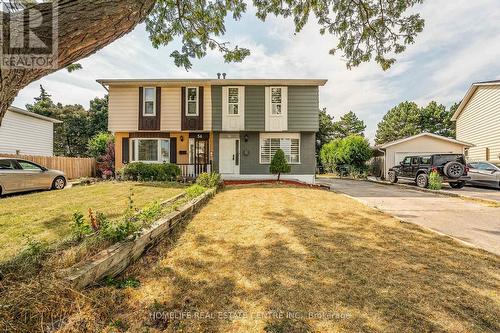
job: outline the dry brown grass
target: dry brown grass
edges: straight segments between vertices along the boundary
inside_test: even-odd
[[[163,242],[127,270],[125,276],[137,277],[141,284],[138,288],[121,290],[111,287],[94,288],[74,297],[76,301],[58,325],[64,332],[103,331],[158,332],[373,332],[495,332],[500,330],[498,315],[500,311],[500,261],[498,257],[478,250],[465,247],[449,239],[397,220],[340,195],[325,191],[301,188],[262,186],[228,187],[219,194],[190,222],[174,244]],[[151,318],[151,312],[199,315],[214,318],[164,319]],[[239,316],[230,319],[218,317],[237,312]],[[282,318],[285,312],[293,313],[293,318]],[[309,318],[308,314],[318,315],[320,318]]]

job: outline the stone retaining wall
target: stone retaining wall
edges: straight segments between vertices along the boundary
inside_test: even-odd
[[[190,215],[198,210],[212,198],[216,194],[216,189],[210,189],[199,197],[187,203],[176,210],[153,223],[150,227],[141,231],[139,235],[128,237],[125,241],[119,242],[100,252],[96,255],[69,268],[62,271],[61,274],[74,288],[82,288],[95,283],[108,276],[112,277],[118,275],[130,264],[139,258],[147,249],[155,244],[163,238],[169,235],[171,230],[178,224],[188,219]]]

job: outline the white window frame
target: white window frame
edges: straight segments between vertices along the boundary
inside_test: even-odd
[[[185,106],[185,115],[189,117],[190,116],[192,117],[199,116],[199,87],[186,87]],[[196,114],[190,114],[188,113],[189,107],[189,102],[188,95],[189,89],[196,89],[196,106],[195,111],[196,109]]]
[[[288,164],[297,165],[301,164],[301,137],[300,133],[260,133],[259,138],[259,163],[261,164],[270,165],[273,156],[271,154],[268,162],[262,162],[262,155],[263,141],[267,139],[298,139],[298,162],[288,162]]]
[[[130,140],[130,145],[129,150],[131,153],[131,162],[155,163],[170,163],[172,153],[170,149],[170,138],[134,138]],[[143,140],[157,141],[157,152],[158,160],[139,160],[139,150],[138,152],[139,145],[139,141]],[[161,158],[161,141],[168,141],[168,151],[169,153],[168,160],[164,161]]]
[[[228,86],[227,89],[227,102],[226,100],[227,106],[227,116],[234,117],[238,117],[240,116],[242,111],[240,107],[241,103],[241,91],[240,87],[236,86]],[[230,104],[229,97],[230,96],[229,91],[231,89],[237,89],[238,99],[237,103],[231,103]],[[232,114],[228,111],[230,111],[230,105],[234,105],[235,104],[238,106],[238,113],[236,114]]]
[[[149,116],[153,117],[156,116],[156,108],[157,110],[156,101],[157,97],[156,95],[157,91],[156,87],[144,87],[143,90],[142,95],[143,93],[143,103],[142,108],[143,106],[142,115],[145,116]],[[154,93],[153,102],[153,114],[147,114],[146,111],[146,90],[148,89],[153,89]]]
[[[284,90],[282,86],[271,86],[269,90],[269,99],[270,103],[269,108],[270,106],[269,113],[270,111],[270,116],[275,117],[283,117],[284,115],[283,90]],[[280,103],[273,103],[272,98],[272,90],[274,89],[279,89],[281,97],[280,98]],[[273,113],[273,104],[279,104],[281,107],[281,112],[282,113],[278,114]]]

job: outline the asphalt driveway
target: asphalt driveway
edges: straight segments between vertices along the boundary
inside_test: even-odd
[[[500,255],[500,208],[488,207],[479,203],[471,202],[456,198],[443,196],[396,186],[383,185],[365,181],[360,181],[333,179],[317,179],[318,183],[328,185],[334,191],[346,194],[369,206],[373,207],[392,215],[404,221],[414,223],[453,237],[496,254]]]

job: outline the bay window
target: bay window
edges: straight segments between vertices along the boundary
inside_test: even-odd
[[[186,90],[186,109],[185,111],[187,116],[198,116],[198,87],[187,87]]]
[[[155,116],[156,114],[156,88],[152,87],[145,87],[143,90],[143,116]]]
[[[270,164],[273,157],[278,149],[283,150],[288,163],[293,164],[300,164],[300,134],[289,133],[287,134],[263,133],[260,136],[260,164]]]
[[[132,161],[148,162],[157,163],[166,162],[170,162],[170,139],[151,139],[131,139],[131,150],[132,152],[131,157]]]

